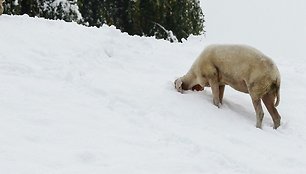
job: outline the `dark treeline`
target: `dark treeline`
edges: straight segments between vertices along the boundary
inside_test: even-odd
[[[149,36],[153,36],[173,41],[177,40],[180,41],[192,34],[197,35],[204,33],[204,16],[198,0],[7,0],[4,4],[4,13],[9,14],[17,14],[15,15],[27,14],[31,16],[43,17],[49,19],[61,19],[67,21],[74,21],[84,25],[101,27],[104,24],[116,26],[119,29],[132,35]]]

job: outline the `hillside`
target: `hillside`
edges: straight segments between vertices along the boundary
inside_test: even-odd
[[[306,136],[305,97],[304,87],[305,83],[306,60],[301,56],[287,58],[277,46],[268,47],[257,42],[254,45],[272,57],[278,66],[282,75],[281,96],[281,103],[278,109],[282,117],[282,126],[275,131],[272,127],[272,121],[266,110],[262,129],[255,129],[255,115],[249,96],[226,87],[224,103],[220,109],[213,106],[210,89],[200,92],[189,92],[182,94],[175,91],[173,85],[174,79],[186,73],[195,58],[206,45],[216,41],[219,37],[191,37],[183,43],[171,44],[165,41],[126,35],[113,27],[89,28],[61,21],[53,21],[23,16],[13,16],[1,15],[0,20],[0,133],[0,172],[7,174],[39,174],[48,173],[65,174],[88,173],[93,174],[134,173],[182,174],[211,173],[223,174],[306,173]],[[288,51],[295,50],[295,45],[287,43]]]

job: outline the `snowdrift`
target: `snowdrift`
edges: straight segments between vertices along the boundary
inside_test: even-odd
[[[113,27],[89,28],[61,21],[52,21],[24,16],[13,16],[1,15],[0,20],[0,169],[4,174],[81,173],[99,174],[104,173],[139,173],[166,174],[193,173],[243,174],[250,173],[306,173],[306,145],[305,91],[304,93],[306,64],[304,57],[272,57],[278,66],[282,75],[281,94],[281,102],[278,109],[282,117],[282,126],[277,130],[272,129],[272,121],[266,109],[262,129],[255,129],[255,114],[249,96],[226,87],[224,101],[220,110],[212,104],[212,97],[209,87],[201,92],[189,92],[182,94],[176,92],[173,86],[173,80],[187,72],[196,57],[206,45],[212,42],[203,37],[191,37],[183,43],[172,44],[165,41],[126,35]],[[262,47],[268,51],[267,55],[276,55],[279,51],[274,47]],[[294,50],[294,46],[288,43],[289,50]]]

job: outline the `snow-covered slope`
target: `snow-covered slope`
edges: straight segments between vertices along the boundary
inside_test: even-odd
[[[281,103],[278,108],[282,118],[282,126],[277,130],[273,130],[271,119],[267,111],[262,130],[255,128],[255,115],[249,96],[235,91],[227,87],[225,93],[225,100],[220,110],[212,105],[210,89],[200,92],[188,92],[182,95],[173,89],[173,80],[186,72],[198,54],[210,41],[202,37],[192,37],[182,44],[173,44],[151,38],[132,37],[121,33],[113,27],[88,28],[71,23],[30,18],[26,16],[13,16],[1,15],[0,20],[0,157],[0,172],[7,174],[44,174],[48,173],[63,174],[88,173],[92,174],[137,173],[179,174],[214,173],[220,174],[249,173],[259,174],[270,173],[306,173],[306,142],[305,91],[304,93],[306,61],[301,57],[290,58],[278,57],[273,58],[279,67],[282,75]],[[271,46],[268,51],[273,54],[278,54],[278,48]],[[289,43],[287,47],[295,47]]]

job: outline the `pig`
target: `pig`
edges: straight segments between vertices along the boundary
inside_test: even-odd
[[[250,95],[256,114],[256,128],[262,128],[262,122],[264,114],[261,102],[262,100],[271,116],[274,124],[274,129],[277,129],[280,125],[281,117],[276,108],[279,104],[280,100],[280,84],[281,80],[278,68],[272,60],[261,52],[254,48],[246,45],[230,44],[215,44],[207,46],[195,61],[187,73],[187,74],[175,80],[174,84],[177,91],[183,93],[184,90],[195,90],[199,91],[204,89],[204,87],[211,87],[213,98],[213,104],[219,108],[223,101],[224,89],[227,84],[236,90]]]

